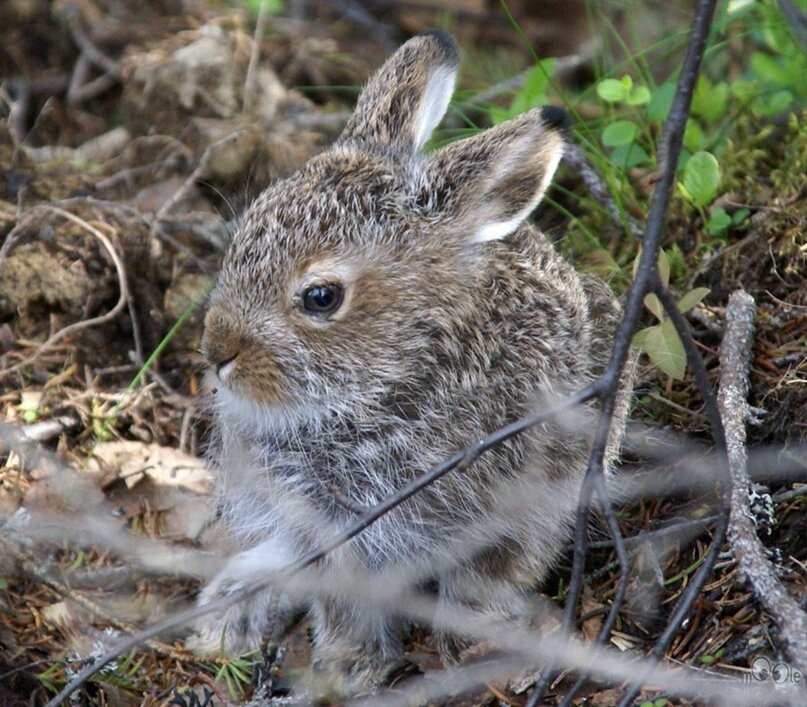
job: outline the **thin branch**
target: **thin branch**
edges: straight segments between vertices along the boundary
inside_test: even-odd
[[[604,391],[600,419],[579,501],[573,566],[564,613],[564,627],[570,631],[581,591],[587,544],[588,511],[594,486],[589,480],[603,472],[603,461],[618,391],[619,381],[628,359],[631,339],[639,319],[644,297],[658,282],[657,261],[675,177],[675,167],[683,142],[683,135],[717,0],[700,0],[695,17],[674,99],[660,139],[658,148],[660,176],[652,197],[636,276],[628,294],[623,320],[617,333],[610,361],[601,379]],[[697,594],[685,592],[686,601],[680,602],[666,633],[662,637],[664,641],[670,640],[694,601]],[[548,665],[527,703],[527,707],[535,707],[542,700],[553,671]],[[715,406],[711,414],[715,441],[724,449],[720,419]],[[687,352],[691,365],[703,367],[700,355],[694,345]],[[703,583],[706,576],[702,571],[698,573]],[[697,584],[693,580],[686,592]],[[622,704],[629,703],[627,695]],[[716,553],[709,567],[710,573]]]
[[[67,2],[64,7],[69,31],[76,44],[81,50],[83,55],[97,67],[118,80],[122,79],[122,71],[119,63],[109,57],[96,46],[81,26],[80,11],[74,2]]]
[[[765,554],[765,549],[758,537],[750,514],[749,503],[751,484],[747,469],[745,424],[749,413],[747,398],[749,387],[748,375],[753,339],[753,324],[756,308],[753,298],[741,289],[731,294],[726,310],[726,329],[720,351],[720,390],[718,401],[726,432],[729,468],[733,482],[731,501],[731,517],[728,531],[730,544],[743,574],[752,587],[757,598],[776,621],[790,661],[803,675],[807,669],[807,615],[781,584]]]
[[[795,37],[803,48],[807,43],[807,16],[790,0],[779,0],[779,5],[782,12],[788,21]]]
[[[317,549],[280,571],[269,579],[243,587],[229,595],[178,613],[139,632],[121,641],[85,668],[52,699],[45,707],[56,707],[118,656],[157,636],[167,629],[186,624],[202,616],[229,608],[282,581],[287,581],[313,565],[360,533],[380,518],[452,470],[463,471],[484,453],[531,427],[564,411],[587,402],[598,395],[600,388],[594,383],[547,408],[522,418],[474,443],[451,458],[412,480],[397,492],[369,510],[345,530]]]
[[[268,17],[268,0],[261,0],[258,13],[253,39],[252,47],[243,90],[243,112],[247,113],[251,110],[253,103],[252,97],[255,87],[255,76],[260,55],[260,49]]]
[[[618,226],[623,227],[637,240],[642,240],[642,229],[634,218],[627,213],[623,215],[610,194],[607,185],[601,176],[591,164],[580,146],[574,143],[569,143],[564,154],[564,161],[570,165],[581,177],[591,197],[605,208],[611,218]]]
[[[46,586],[61,596],[73,602],[92,614],[105,623],[124,633],[132,634],[137,630],[130,624],[115,617],[91,597],[66,585],[41,569],[36,561],[31,559],[15,545],[9,537],[0,536],[0,544],[15,560],[16,566],[25,574],[36,581],[40,585]],[[147,644],[150,649],[164,656],[180,660],[185,659],[184,655],[169,645],[151,639]]]
[[[640,546],[650,541],[667,536],[671,536],[673,540],[679,541],[683,536],[691,540],[698,534],[702,533],[707,526],[715,522],[717,516],[711,515],[701,518],[693,518],[685,520],[663,527],[642,532],[636,535],[624,539],[626,546]],[[603,540],[589,543],[589,548],[594,549],[608,548],[613,547],[613,540]]]
[[[177,203],[184,199],[196,184],[200,180],[207,176],[211,167],[229,147],[237,148],[240,140],[248,133],[245,129],[239,129],[219,140],[212,143],[206,147],[197,165],[179,188],[163,204],[154,216],[154,222],[155,226],[165,219]]]
[[[722,502],[716,521],[711,544],[700,566],[679,598],[664,630],[651,651],[651,656],[657,660],[661,659],[687,617],[711,574],[726,536],[730,510],[728,501],[731,490],[731,478],[727,467],[725,435],[715,395],[708,378],[704,363],[687,322],[669,291],[658,282],[655,291],[681,339],[698,388],[704,400],[704,408],[709,419],[717,453],[716,464],[716,481]],[[629,707],[647,676],[644,672],[639,672],[617,707]]]
[[[43,442],[53,438],[74,427],[79,424],[78,420],[69,416],[58,416],[53,418],[39,422],[24,425],[20,430],[23,435],[29,440],[37,442]]]
[[[603,645],[608,639],[617,619],[619,611],[623,604],[629,581],[629,561],[625,538],[622,537],[617,518],[610,504],[605,502],[606,494],[604,477],[597,477],[598,485],[598,493],[601,499],[601,504],[606,517],[613,544],[617,554],[620,572],[618,584],[607,616],[595,640],[595,645]],[[588,679],[588,675],[582,674],[565,696],[559,707],[570,707],[575,697]]]
[[[333,10],[349,21],[367,30],[374,40],[384,48],[390,50],[395,48],[395,43],[392,36],[394,32],[393,27],[376,19],[358,0],[328,0]]]
[[[724,679],[719,682],[692,669],[684,675],[666,667],[631,658],[627,659],[615,651],[550,636],[539,636],[531,629],[463,605],[452,605],[450,609],[437,612],[437,597],[418,592],[384,576],[363,575],[358,581],[353,572],[348,571],[325,582],[320,574],[310,572],[296,577],[276,575],[273,583],[291,596],[304,597],[335,598],[349,595],[355,600],[386,611],[393,610],[420,623],[433,623],[437,629],[467,636],[475,640],[490,640],[501,650],[481,660],[408,683],[401,689],[373,695],[368,701],[359,700],[354,704],[419,704],[425,702],[421,689],[430,689],[431,701],[439,700],[440,696],[489,681],[507,678],[553,653],[575,670],[589,670],[599,679],[622,682],[629,679],[639,667],[645,668],[653,683],[666,691],[695,699],[725,699],[736,705],[746,698],[757,704],[797,704],[795,685],[788,691],[777,689],[772,683],[750,686],[738,680]],[[476,671],[483,665],[489,666],[495,661],[495,668],[484,676]],[[463,675],[461,684],[454,681],[457,670]],[[63,693],[46,706],[55,707]],[[196,607],[191,611],[198,616],[204,607]],[[214,608],[220,609],[225,605],[218,599]]]
[[[34,361],[46,350],[67,336],[74,334],[88,328],[106,323],[112,320],[126,307],[129,296],[129,291],[124,264],[110,240],[106,235],[83,219],[59,207],[44,204],[41,208],[52,212],[75,223],[100,241],[112,260],[116,269],[119,283],[119,298],[114,307],[103,315],[76,322],[66,326],[55,333],[42,344],[31,356],[8,368],[0,370],[0,379],[28,365]],[[0,262],[5,254],[0,251]]]

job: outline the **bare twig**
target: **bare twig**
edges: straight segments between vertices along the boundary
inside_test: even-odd
[[[339,487],[335,485],[332,485],[327,488],[334,500],[338,504],[342,507],[357,515],[361,515],[367,512],[368,508],[354,501],[345,495]]]
[[[235,149],[248,131],[238,130],[207,146],[197,165],[183,183],[160,208],[155,215],[154,220],[155,227],[161,221],[165,219],[177,203],[184,199],[198,181],[208,175],[209,171],[221,154],[230,147]]]
[[[711,574],[721,550],[728,526],[729,512],[728,498],[730,493],[731,481],[726,462],[726,446],[724,433],[715,395],[708,378],[704,363],[686,320],[679,310],[675,299],[659,280],[654,290],[681,339],[698,388],[704,400],[704,408],[709,419],[717,454],[715,461],[715,481],[719,489],[719,497],[722,502],[717,517],[710,547],[703,557],[700,567],[690,580],[686,588],[681,594],[664,630],[651,651],[651,657],[660,660],[690,613],[696,600]],[[639,671],[620,702],[618,707],[629,707],[648,676],[644,671]]]
[[[90,100],[109,90],[119,82],[120,78],[112,72],[107,72],[93,79],[75,87],[72,92],[68,95],[67,99],[68,105],[77,105]]]
[[[749,388],[748,374],[753,340],[753,324],[756,308],[753,298],[741,289],[730,295],[726,311],[726,329],[720,352],[720,389],[718,401],[726,432],[729,468],[732,476],[731,517],[728,532],[730,543],[742,572],[753,588],[756,596],[775,620],[785,644],[787,654],[794,667],[803,674],[807,668],[807,615],[781,584],[765,554],[765,550],[757,535],[750,513],[749,502],[751,483],[746,467],[745,428],[748,411],[747,395]]]
[[[122,71],[118,62],[112,59],[99,49],[92,41],[81,26],[80,11],[74,2],[67,2],[65,6],[65,15],[70,33],[77,46],[81,49],[83,55],[93,64],[118,80],[122,77]]]
[[[606,515],[613,544],[617,553],[620,572],[619,581],[612,602],[611,607],[595,640],[595,645],[603,645],[610,635],[623,603],[629,580],[629,564],[628,553],[618,525],[616,516],[604,492],[604,479],[599,477],[601,488],[600,492],[601,504]],[[577,694],[589,677],[583,672],[561,702],[561,707],[569,707]]]
[[[580,174],[592,198],[603,206],[616,224],[625,228],[637,241],[642,239],[642,229],[633,217],[626,213],[622,213],[611,196],[603,179],[592,165],[579,145],[573,143],[569,143],[564,154],[564,160]]]
[[[464,605],[453,605],[447,610],[436,612],[436,599],[381,576],[375,578],[363,575],[359,583],[350,571],[322,582],[322,575],[310,569],[304,574],[277,573],[272,583],[291,595],[301,597],[342,597],[348,594],[368,605],[389,610],[392,606],[399,613],[420,622],[435,622],[436,628],[468,636],[478,640],[492,640],[502,650],[489,661],[484,660],[411,683],[403,688],[411,690],[409,697],[402,702],[398,690],[372,697],[372,704],[413,704],[412,694],[418,694],[421,689],[429,689],[433,698],[486,681],[506,678],[551,654],[556,654],[568,665],[578,670],[590,670],[599,679],[627,681],[639,667],[645,670],[653,683],[670,692],[699,699],[725,699],[731,704],[743,704],[746,699],[756,704],[796,704],[795,689],[785,692],[776,690],[772,684],[748,686],[737,680],[704,678],[693,669],[684,675],[647,661],[626,660],[616,652],[551,635],[541,636],[526,628],[477,611]],[[205,609],[220,610],[234,603],[235,595],[181,612],[140,634],[152,639],[161,630],[186,622],[205,613]],[[126,639],[105,656],[108,660],[136,646],[137,635]],[[63,690],[46,707],[55,707],[68,693]],[[243,600],[252,593],[252,589],[238,589],[238,599]],[[492,669],[483,675],[475,672],[483,663]],[[77,679],[88,679],[92,674],[84,669]],[[456,670],[462,675],[462,683],[455,682]],[[415,703],[427,701],[420,697]]]
[[[588,538],[587,530],[592,494],[595,488],[594,478],[602,476],[604,457],[617,398],[620,377],[627,363],[632,335],[639,319],[645,295],[659,285],[657,260],[669,203],[675,178],[675,166],[683,141],[683,136],[693,94],[714,11],[716,0],[700,0],[696,14],[674,100],[659,142],[659,164],[661,173],[652,197],[639,263],[634,282],[629,292],[622,322],[616,336],[611,358],[602,378],[601,414],[578,506],[573,565],[564,614],[564,626],[567,631],[571,629],[581,590]],[[654,655],[665,648],[685,618],[712,569],[717,556],[716,552],[709,555],[681,598],[665,631],[654,648]],[[530,697],[526,707],[535,707],[542,699],[554,671],[547,668]],[[707,405],[715,439],[721,449],[725,448],[719,414],[712,394],[711,408]],[[687,329],[691,345],[684,341],[690,363],[697,372],[703,368],[702,360]],[[704,373],[697,376],[702,395],[706,401],[712,390]],[[628,705],[639,689],[638,681],[628,691],[620,705]],[[715,531],[716,539],[712,546],[720,545],[722,525],[719,521]],[[685,319],[672,317],[678,330],[681,321],[686,330]],[[607,496],[600,498],[604,506],[608,503]]]
[[[68,104],[75,104],[75,95],[86,82],[91,68],[92,64],[86,54],[82,52],[77,59],[73,69],[67,91],[67,100]]]
[[[787,19],[796,38],[803,48],[807,43],[807,16],[790,0],[779,0],[779,5],[783,14]]]
[[[252,47],[243,90],[243,112],[247,113],[251,110],[253,103],[252,96],[254,92],[255,74],[260,56],[260,49],[268,17],[268,0],[261,0],[258,13],[253,39]]]
[[[119,299],[111,310],[102,315],[73,323],[62,328],[46,340],[32,355],[12,366],[0,371],[0,379],[30,364],[49,348],[67,336],[74,334],[88,328],[106,323],[114,319],[127,305],[129,294],[126,274],[124,265],[114,246],[106,235],[83,219],[59,207],[50,205],[44,205],[40,207],[66,218],[79,226],[98,239],[108,253],[116,268],[119,284]],[[0,252],[0,262],[6,253]]]
[[[415,478],[394,494],[370,509],[347,528],[317,549],[266,580],[243,587],[229,595],[179,613],[165,620],[144,629],[139,633],[120,642],[85,668],[72,680],[45,707],[56,707],[115,658],[170,628],[185,624],[207,614],[223,610],[246,600],[280,581],[288,581],[307,568],[312,566],[359,534],[377,520],[438,479],[453,470],[460,472],[469,467],[480,455],[541,422],[594,398],[600,392],[596,383],[542,410],[520,419],[480,440],[429,471]]]
[[[32,441],[41,442],[46,441],[77,425],[78,421],[74,418],[67,416],[62,416],[43,421],[26,425],[21,428],[21,433],[28,439]]]
[[[365,28],[375,41],[389,51],[395,47],[393,36],[394,30],[391,26],[380,21],[373,17],[361,3],[356,0],[328,0],[331,7],[339,14],[358,26]]]
[[[37,562],[28,557],[7,538],[0,537],[0,547],[4,547],[7,552],[15,558],[17,567],[41,585],[47,586],[57,593],[98,617],[105,623],[124,633],[132,634],[136,631],[135,627],[128,623],[117,618],[99,604],[91,597],[66,585],[41,569]],[[162,655],[180,660],[184,658],[182,654],[168,645],[154,640],[146,642],[149,648]]]

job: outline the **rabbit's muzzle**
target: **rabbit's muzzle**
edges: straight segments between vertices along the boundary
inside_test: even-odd
[[[277,403],[288,397],[276,359],[266,347],[244,331],[243,325],[226,309],[215,304],[208,312],[205,319],[205,328],[202,340],[202,353],[222,384],[233,390],[259,402],[270,403]]]
[[[202,352],[208,363],[220,379],[224,382],[231,378],[236,368],[238,358],[248,344],[247,339],[234,319],[222,308],[213,306],[208,312],[205,319],[205,328],[202,341]]]

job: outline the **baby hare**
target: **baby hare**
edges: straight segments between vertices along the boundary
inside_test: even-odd
[[[357,520],[356,506],[369,507],[481,437],[592,381],[604,369],[619,316],[618,304],[604,283],[576,272],[526,220],[549,184],[564,151],[564,113],[553,107],[535,109],[474,136],[425,154],[421,150],[448,107],[460,57],[452,37],[435,30],[408,40],[367,83],[339,140],[292,176],[270,187],[250,206],[228,250],[206,317],[202,351],[215,375],[213,464],[217,473],[217,501],[225,526],[241,548],[202,593],[201,603],[269,577]],[[387,604],[362,597],[361,587],[394,573],[395,590],[436,587],[436,607],[464,607],[504,621],[529,622],[531,593],[566,540],[590,444],[590,423],[572,430],[567,421],[549,421],[495,448],[466,470],[450,473],[376,522],[317,566],[321,583],[311,600],[315,665],[350,689],[374,684],[399,653],[399,615]],[[236,652],[256,647],[272,623],[295,603],[287,594],[268,589],[202,624],[196,646]],[[627,394],[622,395],[607,458],[613,460],[627,409]],[[439,640],[447,655],[462,637],[455,631]],[[328,577],[340,577],[342,584],[329,593]],[[356,593],[345,589],[345,578],[353,578]]]

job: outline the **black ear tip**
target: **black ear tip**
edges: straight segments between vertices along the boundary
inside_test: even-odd
[[[441,29],[430,29],[418,34],[417,37],[431,38],[435,40],[446,60],[452,63],[459,63],[460,55],[459,47],[454,37],[449,33]]]
[[[544,124],[548,127],[553,128],[563,133],[567,138],[571,130],[572,122],[568,113],[563,109],[556,106],[548,105],[541,108],[541,117]]]

